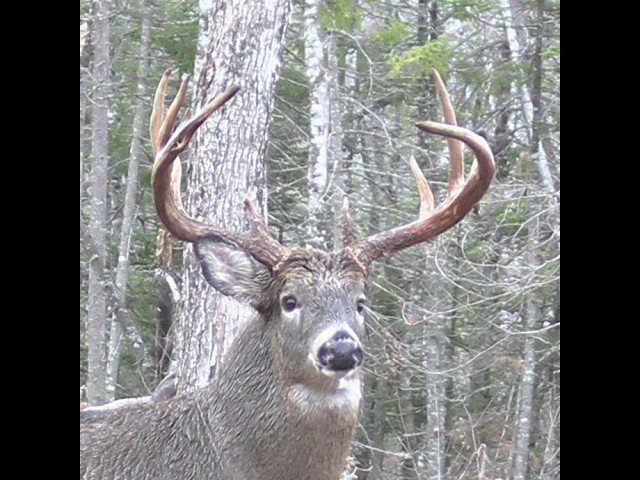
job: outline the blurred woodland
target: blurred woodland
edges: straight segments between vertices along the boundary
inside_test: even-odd
[[[268,99],[255,97],[256,106],[230,125],[211,119],[216,129],[233,129],[234,135],[217,137],[240,149],[248,170],[261,172],[246,188],[264,202],[271,232],[286,245],[312,245],[328,248],[336,246],[342,200],[346,194],[361,234],[368,234],[408,222],[418,214],[418,195],[408,167],[411,154],[416,158],[438,199],[442,199],[449,175],[445,140],[416,130],[415,121],[443,119],[429,72],[436,67],[447,85],[460,124],[485,136],[494,152],[498,173],[479,205],[458,225],[432,241],[376,262],[368,301],[365,406],[353,448],[353,477],[360,480],[439,479],[555,480],[560,478],[560,92],[560,13],[558,0],[293,0],[281,40],[281,58],[270,104],[258,110]],[[194,74],[187,104],[195,108],[229,86],[217,77],[207,84],[204,71],[234,70],[234,49],[245,40],[242,32],[223,41],[202,30],[211,1],[81,0],[80,39],[80,366],[81,402],[97,405],[117,399],[150,395],[169,373],[195,372],[175,388],[183,392],[211,380],[245,312],[236,311],[237,323],[203,337],[185,334],[204,329],[206,317],[187,324],[204,296],[191,287],[192,251],[164,234],[154,210],[150,189],[152,157],[147,125],[155,88],[165,69],[173,69],[172,95],[182,74]],[[226,192],[199,177],[195,157],[211,162],[207,149],[220,147],[201,141],[185,157],[185,195],[193,195],[198,180],[230,209],[241,204],[245,194],[232,187]],[[209,342],[206,361],[188,356],[197,350],[193,342]],[[212,176],[221,184],[234,185],[234,168]],[[255,73],[260,74],[263,45],[242,45],[256,54]],[[269,127],[264,136],[251,125],[252,121]],[[233,219],[233,214],[217,210],[211,214]]]

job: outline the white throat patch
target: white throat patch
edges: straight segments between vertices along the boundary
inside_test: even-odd
[[[359,408],[362,397],[361,384],[360,378],[356,375],[345,378],[337,379],[331,382],[333,384],[330,388],[320,389],[301,384],[297,384],[290,387],[288,391],[288,398],[297,407],[308,412],[322,410],[345,409],[350,410]]]

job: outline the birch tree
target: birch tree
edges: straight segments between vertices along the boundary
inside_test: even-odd
[[[324,4],[323,0],[304,0],[304,36],[305,70],[309,91],[309,123],[310,127],[309,138],[308,175],[308,212],[307,241],[309,245],[327,248],[329,243],[329,228],[326,211],[328,203],[326,199],[329,178],[330,160],[330,121],[331,109],[330,86],[330,76],[327,68],[325,47],[327,38],[320,25],[319,18],[319,9]]]
[[[118,246],[118,257],[115,269],[114,288],[115,308],[114,314],[115,318],[111,325],[109,348],[108,374],[111,378],[110,383],[115,384],[118,374],[122,336],[123,332],[136,357],[136,363],[146,369],[151,368],[151,358],[141,335],[132,318],[127,303],[126,295],[128,286],[131,240],[134,219],[137,208],[138,174],[140,161],[143,153],[142,146],[143,139],[146,135],[145,128],[147,77],[148,73],[151,13],[146,0],[140,0],[138,9],[141,19],[139,58],[137,64],[136,96],[130,148]]]
[[[87,399],[89,403],[99,405],[109,400],[113,392],[107,392],[106,362],[107,348],[107,279],[106,275],[107,237],[108,130],[110,47],[109,0],[98,0],[93,3],[93,33],[92,44],[94,51],[92,74],[94,83],[91,94],[92,107],[91,111],[92,123],[90,189],[90,217],[88,229],[90,258],[89,265],[87,325],[88,368],[87,375]]]
[[[532,207],[532,214],[528,226],[528,236],[525,260],[531,273],[525,277],[528,284],[533,283],[541,263],[551,260],[559,254],[559,226],[557,194],[549,157],[554,155],[545,119],[549,114],[545,110],[542,100],[542,86],[543,78],[542,57],[545,17],[545,0],[537,0],[533,7],[518,0],[510,0],[504,11],[507,36],[510,44],[510,50],[518,60],[526,54],[530,61],[530,68],[527,80],[520,89],[521,111],[528,136],[528,154],[535,164],[542,193],[546,192],[543,205],[547,208],[546,212],[538,205]],[[523,326],[526,333],[523,343],[523,358],[522,373],[518,389],[516,420],[513,436],[513,450],[511,479],[522,480],[527,479],[530,469],[530,441],[533,431],[536,414],[534,410],[534,388],[536,383],[537,355],[534,346],[536,339],[535,331],[543,324],[538,306],[540,299],[539,289],[527,285],[526,301],[523,310]],[[540,217],[547,219],[551,236],[547,248],[543,249],[539,242],[542,234],[540,224]]]

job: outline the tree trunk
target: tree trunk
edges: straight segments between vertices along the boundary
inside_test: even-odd
[[[87,118],[88,107],[87,88],[88,80],[86,56],[88,32],[88,22],[81,20],[80,29],[80,148],[80,177],[79,182],[80,186],[79,197],[80,217],[79,221],[80,225],[80,326],[80,345],[81,349],[80,368],[81,400],[83,403],[86,399],[86,368],[85,357],[87,342],[86,333],[87,323],[86,308],[83,304],[84,293],[86,289],[86,280],[87,276],[86,265],[87,228],[83,213],[84,209],[85,181],[85,171],[87,136],[88,131]]]
[[[320,248],[327,248],[330,241],[330,231],[326,209],[328,204],[326,200],[330,165],[330,122],[331,110],[330,85],[330,76],[325,60],[325,45],[328,40],[321,29],[318,18],[319,7],[323,4],[322,0],[305,0],[304,9],[304,34],[305,70],[309,92],[309,114],[310,134],[308,164],[308,212],[307,241],[308,245]]]
[[[540,480],[555,480],[559,478],[560,459],[559,458],[560,445],[559,430],[560,417],[559,384],[559,379],[556,370],[556,362],[551,362],[551,368],[548,369],[548,380],[551,385],[546,394],[544,400],[544,407],[541,413],[541,427],[542,433],[546,440],[543,456],[543,462],[541,471],[539,476]]]
[[[235,97],[200,128],[194,138],[188,175],[186,207],[190,214],[227,229],[239,231],[247,228],[243,203],[246,196],[256,200],[261,212],[265,215],[267,202],[265,159],[272,113],[275,85],[281,69],[281,54],[290,6],[288,0],[276,0],[268,3],[239,0],[216,2],[200,0],[200,26],[194,76],[195,95],[193,112],[197,110],[212,98],[234,83],[240,85],[241,90]],[[187,391],[207,384],[215,377],[240,324],[251,313],[249,309],[215,292],[205,281],[191,246],[186,246],[185,254],[184,290],[177,336],[177,370],[179,391]]]
[[[532,290],[527,293],[523,314],[525,335],[524,339],[522,375],[519,382],[516,421],[514,437],[512,480],[525,480],[527,476],[529,455],[529,441],[532,427],[533,409],[533,395],[535,379],[536,356],[534,348],[535,337],[532,333],[537,322],[538,315],[535,300],[536,291]],[[537,240],[538,230],[537,225],[538,221],[535,217],[531,222],[527,250],[527,266],[532,272],[536,271]],[[530,278],[533,282],[533,273]]]
[[[412,300],[418,305],[424,305],[428,311],[424,319],[424,331],[421,348],[424,352],[423,365],[425,376],[426,424],[423,428],[425,432],[424,443],[420,453],[424,461],[424,468],[419,477],[431,480],[443,480],[446,472],[446,450],[445,421],[447,414],[447,400],[446,396],[447,378],[442,372],[446,369],[449,363],[449,353],[446,326],[448,317],[443,311],[445,307],[451,307],[441,270],[446,264],[449,253],[444,240],[440,239],[424,249],[424,261],[428,266],[426,276],[428,280],[428,298],[424,297],[424,289],[414,293]]]
[[[80,229],[81,227],[80,237],[81,247],[83,244],[83,234],[84,230],[83,213],[83,203],[85,159],[85,149],[87,125],[87,77],[86,73],[87,69],[87,61],[86,56],[88,32],[88,22],[81,20],[80,29]]]
[[[341,90],[342,86],[340,71],[340,59],[345,57],[344,47],[338,45],[338,39],[335,34],[331,34],[328,45],[328,75],[330,79],[330,133],[329,137],[331,169],[331,197],[326,199],[327,207],[331,224],[327,229],[328,248],[336,248],[341,245],[342,232],[341,215],[346,173],[345,168],[345,157],[343,153],[343,104],[341,98]]]
[[[126,339],[131,347],[136,359],[136,364],[145,369],[151,368],[152,362],[144,344],[142,337],[135,324],[127,307],[126,298],[129,273],[130,241],[136,211],[139,161],[142,154],[141,139],[148,135],[144,130],[146,115],[145,101],[148,65],[148,56],[150,37],[150,12],[147,6],[147,0],[140,0],[141,24],[140,41],[135,108],[132,130],[132,138],[130,146],[127,178],[123,209],[114,286],[115,308],[115,321],[112,330],[112,345],[118,345],[123,331]],[[109,370],[115,381],[117,377],[120,355],[120,349],[109,351]]]
[[[530,52],[531,63],[532,67],[530,76],[520,89],[521,113],[529,135],[529,155],[534,160],[542,187],[548,194],[547,200],[549,207],[548,224],[553,235],[548,253],[549,258],[553,258],[559,253],[559,215],[557,194],[546,153],[542,136],[545,119],[542,104],[542,31],[544,23],[544,0],[536,0],[534,12],[530,12],[531,5],[525,3],[520,0],[510,0],[503,10],[508,40],[515,60],[522,60],[526,51]],[[534,347],[535,339],[532,334],[526,334],[523,347],[523,368],[518,390],[518,404],[514,438],[511,479],[516,480],[525,480],[529,467],[530,438],[532,437],[532,423],[534,419],[533,400],[535,380],[536,354]],[[540,215],[531,215],[525,258],[527,267],[530,272],[531,282],[538,281],[533,277],[540,267],[540,250],[539,239],[541,235]],[[531,332],[538,324],[540,314],[537,306],[539,291],[528,286],[523,314],[525,331]],[[534,14],[536,19],[535,23],[530,19]],[[539,213],[540,209],[534,209],[533,213]]]
[[[555,196],[556,192],[549,164],[546,158],[544,149],[538,148],[541,141],[540,131],[543,119],[541,110],[542,94],[541,90],[542,78],[542,30],[544,18],[544,0],[536,0],[536,7],[537,24],[532,57],[533,65],[531,78],[520,87],[518,92],[521,102],[521,113],[524,119],[524,123],[530,128],[530,151],[536,163],[541,182],[544,188]],[[524,10],[527,6],[520,0],[501,0],[502,10],[509,48],[513,55],[514,61],[521,61],[528,42],[527,31],[524,27],[531,22],[530,18]]]
[[[156,249],[156,256],[159,266],[156,270],[156,326],[154,344],[155,385],[164,379],[171,369],[171,363],[175,334],[172,327],[175,323],[177,305],[180,300],[180,286],[173,273],[171,261],[172,247],[169,233],[165,230],[161,229],[157,238]]]
[[[108,138],[109,48],[109,1],[99,0],[93,3],[94,21],[94,31],[93,40],[94,54],[92,74],[95,84],[91,95],[92,105],[92,123],[90,205],[89,237],[90,247],[87,332],[88,354],[87,400],[90,405],[99,405],[109,400],[106,388],[106,333],[107,327],[106,294],[107,214],[108,148]]]

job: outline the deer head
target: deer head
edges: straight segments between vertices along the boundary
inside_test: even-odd
[[[194,220],[185,212],[180,197],[180,162],[173,162],[186,147],[192,135],[205,120],[238,92],[239,87],[233,86],[202,109],[196,116],[183,122],[172,132],[178,111],[183,102],[189,79],[184,80],[166,115],[162,115],[165,94],[170,75],[167,71],[157,89],[150,129],[155,158],[152,179],[154,198],[158,214],[166,227],[176,238],[194,243],[207,281],[219,291],[251,305],[259,312],[296,319],[304,325],[318,319],[305,319],[305,309],[328,293],[319,287],[312,291],[310,287],[318,284],[327,266],[336,280],[331,283],[341,297],[350,301],[347,317],[356,319],[351,328],[337,334],[341,351],[351,344],[356,361],[353,366],[360,365],[362,353],[357,341],[365,301],[364,284],[369,264],[376,259],[430,239],[458,223],[482,197],[491,182],[495,168],[492,153],[485,139],[465,128],[458,127],[448,93],[438,73],[433,69],[432,74],[443,109],[446,124],[424,121],[415,125],[422,130],[447,137],[450,159],[450,177],[445,200],[436,208],[431,190],[415,159],[411,157],[410,168],[417,185],[420,198],[419,217],[411,223],[359,239],[346,197],[343,206],[343,249],[335,252],[323,252],[313,249],[288,249],[270,235],[264,221],[250,198],[245,200],[249,231],[241,233],[231,232]],[[474,151],[476,159],[465,182],[462,141]],[[320,364],[333,355],[333,342],[327,357],[327,345],[321,345],[313,361]]]

